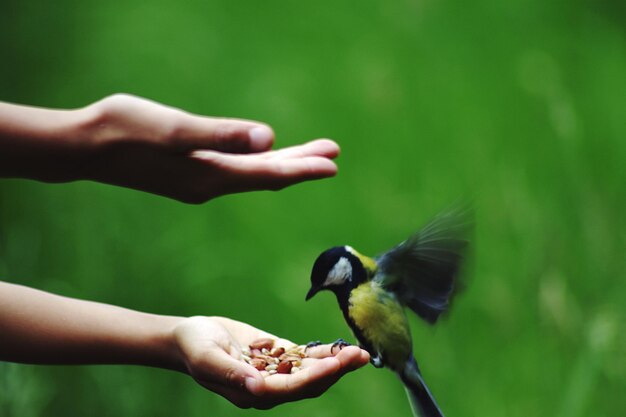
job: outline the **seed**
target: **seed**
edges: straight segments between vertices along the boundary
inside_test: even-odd
[[[270,338],[261,338],[256,340],[249,345],[250,349],[257,349],[261,350],[265,348],[266,349],[270,349],[272,348],[274,344],[274,340]]]
[[[264,355],[260,354],[262,355],[257,356],[257,358],[260,358],[267,362],[269,364],[277,364],[279,363],[279,359],[277,358],[271,357],[273,356]]]
[[[260,370],[261,371],[266,369],[267,364],[265,360],[258,358],[253,358],[252,360],[251,358],[250,364],[258,370]]]
[[[282,360],[294,361],[301,360],[301,356],[292,354],[284,354],[279,357],[279,358],[282,362]]]
[[[274,357],[278,357],[285,353],[285,349],[282,347],[277,347],[279,348],[274,348],[270,351],[270,355]]]
[[[297,372],[301,369],[302,361],[306,356],[305,346],[296,345],[286,350],[282,347],[273,347],[274,343],[274,339],[265,338],[255,340],[249,347],[241,348],[241,359],[261,371],[264,376],[272,375],[277,373],[286,374],[292,374]]]
[[[281,361],[277,367],[277,372],[283,374],[288,374],[290,373],[293,366],[293,364],[289,361]]]
[[[302,345],[296,345],[288,350],[287,353],[300,355],[301,356],[305,356],[306,347]]]

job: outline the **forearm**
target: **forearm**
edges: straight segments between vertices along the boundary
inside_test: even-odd
[[[28,178],[46,181],[69,181],[78,179],[78,172],[90,150],[90,143],[85,133],[95,116],[87,108],[76,110],[57,110],[10,104],[0,102],[0,177]]]
[[[17,285],[0,282],[0,360],[42,364],[132,364],[159,367],[181,371],[185,370],[173,336],[174,328],[183,318],[148,314],[104,304],[68,298]]]

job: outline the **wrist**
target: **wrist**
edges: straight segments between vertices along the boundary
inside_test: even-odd
[[[58,141],[58,160],[57,169],[52,171],[57,173],[58,177],[58,181],[67,182],[88,179],[89,177],[88,173],[92,164],[97,151],[97,144],[93,134],[94,128],[99,122],[99,117],[98,112],[90,106],[73,110],[66,110],[66,123],[59,132],[55,135]]]
[[[0,176],[33,179],[48,182],[63,182],[81,179],[81,169],[85,166],[91,150],[91,146],[85,133],[85,128],[94,116],[88,108],[75,110],[57,110],[0,103]]]
[[[176,330],[179,324],[186,319],[182,317],[150,315],[150,319],[151,325],[147,325],[148,329],[152,328],[145,337],[145,345],[141,350],[144,355],[145,363],[137,363],[141,365],[145,365],[187,373],[187,369],[184,357],[179,345],[176,335]]]

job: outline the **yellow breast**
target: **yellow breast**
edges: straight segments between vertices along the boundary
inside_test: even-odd
[[[361,331],[367,342],[377,351],[381,353],[386,364],[392,368],[403,367],[406,360],[411,355],[411,338],[407,318],[401,305],[393,295],[382,289],[378,283],[369,280],[355,288],[350,294],[348,311],[350,317]]]

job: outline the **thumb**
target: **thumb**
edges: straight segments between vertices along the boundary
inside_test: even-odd
[[[265,382],[259,371],[252,366],[244,362],[235,359],[220,348],[215,348],[207,351],[202,359],[196,365],[193,370],[194,376],[200,382],[207,383],[214,386],[219,386],[239,390],[244,389],[252,394],[257,396],[262,395],[265,390]]]
[[[186,113],[176,130],[175,139],[180,148],[186,151],[205,149],[231,153],[240,153],[263,152],[271,149],[274,141],[274,132],[270,127],[262,123],[238,119],[204,117]]]

